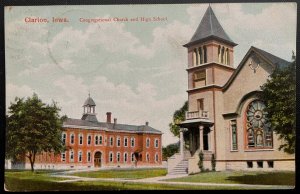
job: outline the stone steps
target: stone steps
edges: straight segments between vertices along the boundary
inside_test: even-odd
[[[182,160],[183,161],[180,161],[170,173],[167,174],[169,175],[176,175],[187,174],[188,164],[188,160]]]

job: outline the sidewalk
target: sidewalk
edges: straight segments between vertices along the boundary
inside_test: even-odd
[[[64,175],[53,175],[53,176],[65,178],[71,178],[70,180],[66,180],[58,181],[56,182],[67,182],[88,181],[106,181],[108,182],[137,183],[165,184],[172,185],[181,185],[202,186],[216,186],[237,187],[246,187],[250,189],[253,188],[260,189],[258,188],[267,189],[293,189],[294,187],[295,186],[283,185],[262,185],[242,184],[236,184],[216,183],[205,183],[185,182],[176,182],[166,181],[166,179],[178,178],[180,177],[189,176],[187,175],[171,175],[156,177],[141,179],[135,179],[115,178],[90,178],[74,176]]]

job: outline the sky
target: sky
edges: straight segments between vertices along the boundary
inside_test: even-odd
[[[189,41],[197,28],[209,4],[181,4],[157,5],[104,5],[82,6],[29,6],[5,7],[5,46],[6,90],[6,110],[16,97],[25,97],[32,96],[35,92],[45,103],[57,102],[61,110],[61,115],[65,114],[70,118],[81,118],[83,111],[82,106],[89,93],[95,102],[98,121],[106,122],[106,112],[112,112],[112,118],[117,118],[119,123],[125,124],[144,125],[147,120],[150,126],[163,132],[162,141],[163,146],[177,142],[179,138],[173,136],[167,125],[171,122],[174,111],[180,108],[188,98],[187,91],[187,50],[183,45]],[[257,47],[286,60],[291,61],[292,51],[296,51],[296,3],[225,3],[221,4],[210,4],[224,30],[234,42],[238,44],[234,49],[234,67],[238,65],[251,46]],[[80,18],[88,19],[95,18],[111,18],[111,22],[102,22],[94,23],[80,22]],[[49,23],[39,23],[25,22],[25,18],[47,18]],[[68,18],[68,23],[52,23],[52,17]],[[141,21],[141,17],[146,18],[160,17],[163,21]],[[129,21],[113,21],[113,18],[125,18]],[[138,21],[130,21],[137,17]]]

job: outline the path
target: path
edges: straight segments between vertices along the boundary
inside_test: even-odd
[[[56,182],[68,182],[89,181],[102,181],[111,182],[132,183],[143,183],[158,184],[179,185],[203,186],[215,186],[236,187],[246,187],[250,189],[253,188],[260,189],[258,188],[265,189],[293,189],[294,187],[295,186],[283,185],[264,185],[242,184],[237,184],[215,183],[206,183],[184,182],[178,182],[164,181],[167,179],[179,178],[180,177],[189,176],[187,175],[171,175],[156,177],[140,179],[136,179],[116,178],[89,178],[85,177],[73,176],[64,174],[60,174],[56,173],[58,174],[53,174],[52,176],[64,178],[68,178],[68,180],[64,180],[58,181]],[[70,173],[69,171],[68,174]]]

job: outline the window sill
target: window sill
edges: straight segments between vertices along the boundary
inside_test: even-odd
[[[240,150],[230,150],[230,152],[238,152]]]

